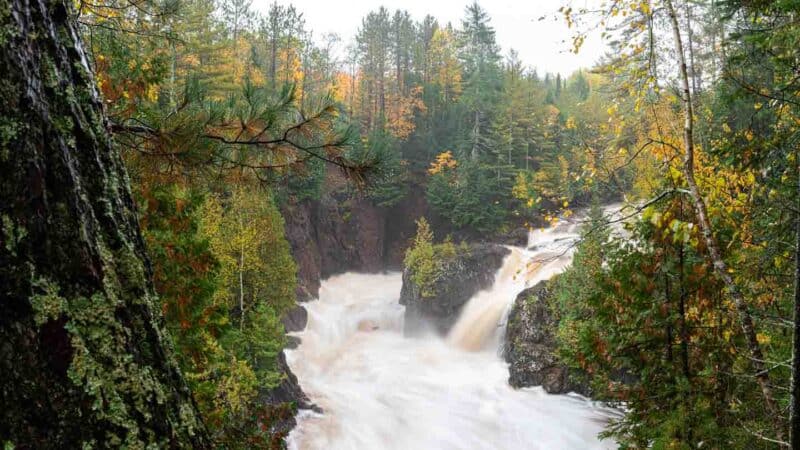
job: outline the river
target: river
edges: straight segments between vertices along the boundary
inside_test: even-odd
[[[616,448],[615,442],[596,438],[610,418],[618,416],[619,412],[576,395],[549,395],[539,387],[514,390],[508,384],[508,367],[500,355],[505,318],[515,297],[524,289],[559,272],[570,263],[577,225],[573,222],[564,222],[554,228],[532,231],[527,248],[511,248],[490,289],[478,293],[466,304],[456,324],[446,338],[433,335],[407,339],[402,332],[404,306],[397,304],[402,283],[400,273],[372,274],[346,273],[323,281],[318,300],[306,304],[310,318],[305,330],[296,334],[303,342],[297,349],[287,352],[288,362],[309,398],[323,409],[323,414],[303,410],[298,417],[298,425],[288,438],[289,449],[415,450],[420,449],[504,449],[579,450]]]

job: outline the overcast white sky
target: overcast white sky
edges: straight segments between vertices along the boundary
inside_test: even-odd
[[[478,2],[488,12],[504,57],[510,48],[517,50],[525,64],[538,70],[541,75],[545,72],[568,74],[580,67],[589,67],[603,54],[604,46],[596,34],[590,35],[579,54],[569,53],[573,31],[568,28],[562,17],[554,17],[565,0],[484,0]],[[303,13],[306,23],[306,29],[313,31],[318,40],[324,33],[333,32],[342,37],[342,48],[351,42],[361,23],[362,18],[369,12],[383,5],[392,12],[396,9],[405,9],[419,22],[427,13],[437,18],[442,25],[451,22],[458,28],[466,6],[471,0],[278,0],[278,4],[293,4],[298,11]],[[273,0],[254,0],[253,7],[265,14]],[[583,6],[587,3],[596,3],[596,0],[572,0],[573,6]],[[538,19],[546,15],[545,21]]]

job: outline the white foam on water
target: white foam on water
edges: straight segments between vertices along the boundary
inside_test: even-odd
[[[596,438],[609,419],[620,413],[575,395],[549,395],[540,388],[512,389],[508,384],[508,367],[498,354],[503,331],[504,317],[517,294],[524,289],[563,270],[570,261],[577,226],[568,223],[553,228],[531,232],[529,249],[511,248],[491,288],[478,293],[468,302],[448,337],[405,338],[402,333],[404,307],[398,303],[402,281],[400,273],[376,274],[349,273],[332,277],[322,283],[319,300],[305,304],[310,316],[306,330],[295,334],[303,341],[297,349],[287,352],[287,359],[307,395],[324,410],[323,414],[302,411],[298,416],[298,425],[288,437],[290,449],[415,450],[419,449],[466,450],[484,449],[581,450],[616,448],[615,442]]]

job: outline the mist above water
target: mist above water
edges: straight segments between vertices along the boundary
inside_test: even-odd
[[[430,335],[418,338],[405,338],[402,333],[404,308],[398,302],[402,282],[400,273],[376,274],[346,274],[332,277],[322,283],[319,300],[308,303],[309,320],[306,330],[297,334],[303,343],[287,355],[289,363],[308,396],[324,410],[323,415],[304,410],[300,415],[298,427],[288,437],[291,449],[549,449],[615,449],[613,441],[601,441],[596,437],[608,419],[617,413],[578,396],[546,394],[541,388],[513,389],[508,385],[508,367],[499,354],[505,317],[514,299],[522,290],[563,270],[571,261],[571,246],[575,238],[575,225],[567,223],[558,227],[531,232],[529,249],[512,248],[490,289],[478,293],[465,306],[458,321],[446,338]]]

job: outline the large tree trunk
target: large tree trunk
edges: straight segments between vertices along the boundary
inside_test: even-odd
[[[681,101],[684,112],[683,142],[685,151],[683,169],[683,174],[689,189],[690,196],[693,202],[697,220],[714,269],[718,277],[723,283],[736,308],[755,372],[756,379],[761,389],[770,418],[776,421],[776,434],[779,440],[783,440],[783,431],[780,426],[778,409],[774,399],[768,370],[766,370],[764,356],[756,336],[756,330],[747,302],[730,274],[709,220],[705,201],[696,182],[694,174],[694,111],[689,75],[677,15],[672,0],[665,1],[672,30],[682,89]]]
[[[278,31],[277,24],[271,28],[272,36],[271,44],[270,67],[270,77],[271,87],[274,91],[276,87],[277,58],[278,34],[277,36]]]
[[[794,313],[793,317],[794,325],[793,338],[791,396],[790,420],[791,424],[791,447],[794,449],[800,449],[800,166],[798,166],[797,174],[798,173],[796,190],[797,194],[794,207],[796,208],[795,223],[795,264],[794,297]],[[800,152],[795,153],[796,158]]]
[[[72,15],[72,1],[4,0],[0,1],[0,62],[4,73],[0,89],[0,323],[0,441],[14,442],[19,448],[143,447],[148,443],[175,448],[208,448],[207,434],[173,356],[171,342],[164,329],[124,167],[109,140],[103,111]]]
[[[481,113],[477,109],[474,113],[474,121],[472,133],[472,137],[471,160],[473,161],[477,161],[479,157],[480,128],[480,119]]]

